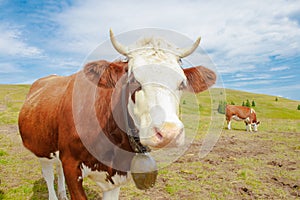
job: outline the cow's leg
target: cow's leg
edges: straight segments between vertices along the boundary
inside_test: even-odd
[[[103,192],[103,198],[101,199],[106,200],[118,200],[119,198],[120,187],[116,187],[115,189]]]
[[[251,124],[247,124],[246,122],[246,131],[249,132],[247,131],[252,132]]]
[[[65,158],[61,157],[62,164],[63,168],[63,170],[70,195],[72,200],[87,200],[82,184],[83,181],[82,172],[80,168],[80,162],[77,161],[70,157],[69,158]]]
[[[252,123],[248,124],[249,130],[251,133],[252,131],[252,129],[251,124]]]
[[[227,121],[228,125],[227,128],[228,126],[228,130],[231,130],[231,120],[229,120]]]
[[[52,159],[42,158],[40,158],[40,161],[42,169],[42,173],[47,185],[49,196],[49,200],[58,200],[58,199],[55,192],[54,185],[54,177],[53,164],[54,164]]]
[[[65,184],[65,179],[63,171],[62,164],[60,160],[58,160],[56,164],[56,167],[58,179],[58,196],[60,200],[68,200],[66,193]]]

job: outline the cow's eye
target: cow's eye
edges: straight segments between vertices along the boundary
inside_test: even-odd
[[[137,91],[140,90],[141,90],[141,85],[134,77],[132,78],[131,79],[129,83],[131,88],[131,90],[132,90],[136,91],[137,89]]]
[[[186,82],[187,81],[182,81],[179,86],[178,89],[181,90],[185,89],[187,87]]]
[[[129,84],[129,89],[131,96],[132,101],[135,103],[135,94],[136,92],[141,90],[142,88],[141,84],[136,80],[134,76],[133,75],[130,79]]]
[[[180,57],[178,60],[179,65],[182,66],[183,64],[182,59]]]
[[[141,86],[140,81],[139,83],[135,77],[134,76],[132,72],[131,75],[129,77],[129,81],[128,81],[130,89],[130,90],[132,93],[137,90],[141,90]]]

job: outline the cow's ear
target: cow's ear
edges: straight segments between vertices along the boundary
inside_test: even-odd
[[[113,62],[111,63],[104,60],[100,60],[100,61],[91,62],[85,65],[84,70],[83,70],[87,78],[95,84],[99,86],[100,87],[109,88],[113,88],[117,82],[126,71],[127,69],[127,63],[125,62]]]
[[[211,86],[215,83],[216,79],[216,74],[211,70],[205,67],[201,66],[196,66],[198,67],[195,67],[183,69],[185,74],[187,78],[187,89],[188,91],[198,93],[208,89]]]

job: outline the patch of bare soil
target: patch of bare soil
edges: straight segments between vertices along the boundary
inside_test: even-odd
[[[0,112],[2,112],[6,110],[7,108],[7,106],[3,104],[0,104]]]
[[[151,199],[298,199],[300,196],[300,155],[299,151],[295,151],[295,146],[300,137],[300,133],[251,133],[236,131],[224,131],[218,142],[213,149],[205,158],[201,159],[198,156],[201,145],[201,140],[194,141],[189,150],[178,160],[166,168],[172,175],[170,176],[162,174],[159,175],[156,187],[147,192]],[[168,191],[166,187],[170,184],[178,185],[176,182],[183,182],[181,187],[174,187],[174,191]],[[286,141],[282,141],[276,137],[289,137],[292,142]],[[173,177],[175,171],[176,178]],[[193,188],[190,184],[194,184]],[[157,187],[165,187],[165,189]]]
[[[2,125],[4,126],[0,126],[0,134],[5,134],[13,136],[11,135],[17,135],[18,133],[18,129],[17,125]]]
[[[210,154],[200,162],[208,163],[208,165],[216,170],[221,170],[222,178],[234,184],[237,183],[235,193],[231,196],[242,196],[248,199],[257,199],[261,198],[276,199],[278,198],[277,194],[272,189],[280,190],[285,193],[280,199],[292,199],[300,197],[300,160],[297,156],[300,156],[300,152],[295,150],[294,146],[299,141],[300,133],[255,133],[255,134],[243,132],[239,133],[235,131],[226,131],[220,138],[218,142]],[[179,160],[188,166],[189,162],[197,161],[200,159],[195,157],[192,161],[189,157],[184,156]],[[197,154],[197,150],[200,144],[196,142],[190,149],[188,153]],[[288,137],[292,140],[294,137],[294,142],[290,143],[287,141],[282,141],[276,137],[282,138]],[[223,196],[221,191],[218,196]],[[231,177],[236,174],[238,176]],[[267,190],[271,188],[272,190]]]
[[[170,199],[277,199],[300,199],[300,154],[299,150],[300,140],[300,133],[270,133],[266,132],[250,133],[239,131],[229,131],[225,130],[222,134],[214,148],[206,157],[202,159],[198,157],[199,151],[203,141],[199,140],[194,141],[186,153],[175,162],[159,172],[158,178],[155,187],[145,191],[141,191],[135,188],[132,182],[127,185],[121,190],[120,199],[134,199],[132,200],[145,199],[161,200]],[[18,152],[24,151],[18,130],[16,125],[0,127],[0,134],[4,134],[10,138],[16,144],[12,151]],[[85,188],[91,199],[101,199],[95,186],[88,184]],[[32,172],[38,181],[42,178],[40,172]],[[28,150],[28,157],[22,154],[25,159],[32,158],[32,154]],[[40,180],[39,184],[46,186],[44,182]],[[20,178],[24,179],[25,174],[20,174]]]

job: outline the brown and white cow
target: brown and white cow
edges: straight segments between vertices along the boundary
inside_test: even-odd
[[[83,178],[87,176],[94,180],[101,188],[103,192],[103,199],[109,200],[118,199],[120,187],[129,179],[130,163],[136,151],[131,144],[126,130],[122,126],[127,123],[123,114],[124,110],[120,109],[124,96],[122,92],[127,91],[125,97],[126,109],[137,130],[141,144],[153,149],[181,145],[184,141],[184,127],[178,116],[179,104],[182,91],[186,90],[198,93],[205,90],[215,83],[216,77],[214,72],[204,67],[200,66],[185,69],[181,68],[180,59],[189,55],[196,49],[200,42],[200,38],[190,47],[186,49],[175,48],[171,49],[164,49],[171,46],[165,41],[156,39],[143,40],[137,43],[137,46],[129,48],[120,44],[110,31],[111,41],[115,49],[128,58],[128,62],[110,62],[102,60],[91,62],[85,65],[84,69],[70,76],[63,77],[54,75],[42,78],[33,83],[28,95],[19,115],[19,128],[24,146],[34,153],[40,160],[42,167],[42,172],[47,184],[50,200],[56,200],[57,198],[53,183],[54,179],[53,164],[57,164],[58,186],[58,199],[67,199],[65,188],[65,179],[67,184],[71,199],[87,199],[82,186]],[[134,90],[123,90],[124,84],[129,82],[136,85]]]
[[[229,105],[226,106],[226,107],[226,118],[229,131],[231,128],[231,121],[232,119],[238,121],[244,121],[246,125],[246,130],[252,132],[252,127],[254,131],[257,131],[258,126],[260,123],[261,122],[257,121],[255,109],[243,106]]]

